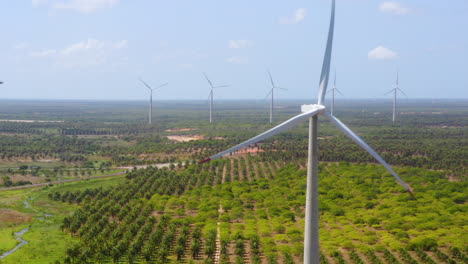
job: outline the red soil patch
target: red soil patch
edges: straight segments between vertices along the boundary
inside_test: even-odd
[[[151,216],[158,217],[158,216],[162,216],[164,213],[164,211],[152,211],[151,214]]]
[[[260,152],[264,152],[264,150],[259,148],[260,147],[247,147],[249,148],[244,148],[239,150],[235,152],[233,152],[233,155],[250,154],[248,153],[252,154],[252,153],[254,154]]]
[[[453,182],[461,182],[463,181],[460,177],[452,176],[448,176],[448,181]]]

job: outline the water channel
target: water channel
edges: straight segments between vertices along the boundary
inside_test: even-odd
[[[1,255],[0,256],[0,260],[4,259],[5,258],[15,252],[28,243],[30,242],[28,241],[23,239],[22,236],[31,229],[29,228],[31,227],[27,227],[15,233],[14,234],[16,240],[20,241],[20,243],[10,250],[5,252]],[[31,207],[31,205],[26,199],[23,203],[25,208],[30,209],[39,214],[43,216],[40,216],[36,218],[40,220],[45,220],[45,218],[52,216],[51,214],[47,214],[36,209]],[[30,196],[29,200],[33,200],[35,198]]]

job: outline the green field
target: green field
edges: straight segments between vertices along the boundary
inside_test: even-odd
[[[78,211],[64,221],[67,232],[80,236],[81,240],[72,246],[74,253],[68,255],[69,259],[88,261],[108,260],[130,262],[159,261],[192,260],[196,262],[203,260],[214,260],[216,249],[216,235],[219,229],[221,258],[225,262],[287,262],[289,258],[297,262],[302,258],[306,170],[298,168],[300,162],[288,165],[283,163],[276,165],[270,162],[260,162],[255,157],[245,159],[225,160],[206,166],[192,166],[177,172],[149,169],[135,171],[129,174],[127,182],[115,188],[85,195],[57,193],[55,199],[75,204],[77,200],[87,209]],[[344,163],[321,164],[320,174],[321,243],[324,259],[335,259],[338,253],[350,259],[352,251],[365,260],[367,254],[381,255],[387,252],[397,258],[406,253],[414,255],[420,252],[433,256],[434,252],[449,253],[452,248],[465,250],[466,240],[467,207],[465,203],[468,187],[465,182],[449,182],[443,173],[411,168],[398,168],[397,172],[415,189],[414,199],[405,192],[382,167],[374,165],[363,165]],[[249,252],[254,245],[258,247],[256,253]],[[416,263],[427,263],[415,258]],[[198,229],[201,235],[194,236]]]
[[[206,104],[199,102],[159,102],[153,126],[146,124],[146,106],[140,102],[73,102],[64,110],[59,102],[6,102],[0,105],[0,119],[61,120],[57,123],[26,123],[0,122],[0,188],[42,182],[110,174],[124,170],[115,168],[173,162],[172,168],[162,169],[149,168],[136,170],[125,175],[17,190],[0,191],[0,253],[10,250],[19,243],[13,234],[25,228],[31,228],[22,237],[29,242],[0,263],[181,263],[237,263],[285,264],[302,262],[305,191],[305,165],[307,153],[307,123],[255,146],[250,154],[240,153],[201,166],[195,162],[270,128],[266,104],[258,101],[225,101],[218,104],[213,126],[207,122]],[[414,189],[415,199],[411,198],[376,161],[324,120],[319,128],[320,172],[320,238],[323,263],[379,264],[466,263],[468,252],[467,226],[468,126],[468,101],[439,101],[409,100],[401,103],[397,124],[393,125],[388,101],[338,101],[335,113],[383,156]],[[282,101],[275,114],[275,124],[299,112],[300,101]],[[175,141],[167,136],[198,138],[190,142]]]
[[[56,260],[61,260],[64,258],[67,245],[76,240],[60,230],[60,226],[64,217],[72,214],[77,207],[73,205],[64,204],[53,202],[48,198],[48,194],[56,191],[65,192],[69,191],[71,192],[89,188],[96,188],[100,187],[107,188],[120,183],[124,179],[122,175],[110,178],[95,179],[58,185],[51,187],[41,187],[21,190],[3,191],[0,192],[0,210],[8,210],[9,214],[16,216],[20,213],[27,217],[29,221],[18,221],[18,218],[8,221],[0,222],[1,237],[0,244],[0,252],[4,252],[9,250],[19,243],[15,238],[13,233],[27,227],[31,229],[26,233],[22,237],[29,242],[13,254],[0,261],[0,263],[52,263]],[[30,204],[30,208],[26,208],[24,201],[26,201]],[[43,213],[52,215],[46,218]]]

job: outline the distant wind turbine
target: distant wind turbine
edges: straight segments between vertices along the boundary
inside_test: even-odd
[[[210,80],[207,76],[206,73],[203,73],[211,88],[210,91],[209,96],[208,96],[210,100],[209,109],[209,120],[211,124],[213,121],[212,117],[213,105],[213,90],[216,88],[228,87],[230,85],[222,85],[214,86]]]
[[[393,111],[392,120],[393,124],[395,124],[396,118],[396,114],[397,96],[397,91],[399,91],[406,96],[406,95],[399,87],[399,73],[397,70],[396,80],[396,84],[394,88],[389,91],[384,95],[386,95],[393,92]]]
[[[148,122],[148,124],[152,124],[152,101],[153,91],[158,89],[168,84],[167,82],[158,86],[159,87],[153,88],[144,81],[141,78],[140,80],[150,91],[149,109]]]
[[[336,84],[336,71],[335,71],[333,87],[329,92],[333,93],[332,94],[331,111],[331,115],[334,115],[335,96],[335,91],[342,95],[344,95],[337,89]]]
[[[287,89],[275,86],[272,76],[270,71],[268,69],[268,72],[271,84],[271,88],[266,96],[267,97],[271,94],[270,112],[270,124],[271,124],[273,120],[273,116],[274,100],[274,90],[277,89],[287,90]]]
[[[356,134],[339,120],[328,112],[323,104],[326,92],[329,76],[332,47],[334,27],[335,5],[335,0],[332,0],[331,14],[329,30],[323,63],[319,86],[318,104],[306,105],[301,106],[302,113],[265,132],[238,145],[214,155],[200,162],[203,163],[215,159],[273,136],[299,124],[304,120],[309,119],[308,167],[307,174],[307,182],[305,218],[304,257],[303,264],[319,264],[319,241],[318,174],[318,145],[317,143],[318,115],[324,115],[336,126],[355,142],[368,152],[387,169],[406,190],[412,195],[411,189],[379,155]]]

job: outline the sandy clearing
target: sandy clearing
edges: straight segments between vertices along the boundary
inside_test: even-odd
[[[177,132],[192,131],[197,129],[194,128],[181,128],[177,129],[170,129],[164,130],[167,132]]]
[[[197,140],[202,140],[206,138],[202,135],[173,135],[171,136],[167,136],[168,139],[179,142],[187,142]]]

